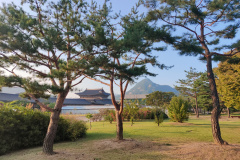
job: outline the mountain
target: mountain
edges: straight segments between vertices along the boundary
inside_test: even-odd
[[[167,85],[161,85],[154,83],[149,79],[145,79],[143,80],[138,83],[125,94],[129,95],[144,94],[149,94],[155,91],[170,92],[172,92],[176,94],[177,95],[179,94],[177,90]]]

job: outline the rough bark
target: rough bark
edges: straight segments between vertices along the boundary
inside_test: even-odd
[[[116,136],[117,140],[123,140],[123,127],[122,114],[118,111],[116,111],[116,115],[117,129],[117,138]]]
[[[48,128],[46,135],[44,139],[43,146],[43,153],[47,155],[51,155],[54,154],[53,149],[54,140],[56,136],[58,124],[59,119],[61,111],[62,106],[66,96],[64,95],[66,94],[59,94],[57,99],[55,107],[53,112],[51,112],[50,120]]]
[[[43,148],[43,153],[49,155],[50,155],[54,154],[53,149],[53,145],[57,130],[58,125],[59,117],[61,111],[54,111],[56,112],[51,112],[51,115],[49,124],[48,129],[46,135],[44,139]]]
[[[195,100],[196,108],[195,109],[196,117],[199,118],[199,112],[198,107],[197,96],[195,96]]]
[[[212,100],[213,102],[213,108],[211,116],[212,131],[214,142],[221,145],[228,144],[228,143],[223,140],[221,136],[221,134],[219,122],[219,118],[220,106],[219,99],[218,95],[215,81],[214,76],[212,69],[212,63],[211,56],[207,56],[207,73],[210,87]]]
[[[228,118],[230,118],[230,109],[228,107],[227,110]]]

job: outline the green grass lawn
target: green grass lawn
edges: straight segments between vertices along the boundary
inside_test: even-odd
[[[180,142],[180,143],[189,141],[196,142],[213,142],[211,128],[210,116],[207,116],[207,118],[203,118],[197,119],[195,117],[191,117],[189,120],[184,123],[180,124],[169,121],[171,120],[166,120],[158,127],[156,123],[152,120],[138,121],[134,122],[134,124],[132,127],[130,122],[124,122],[124,138],[141,139],[155,141],[159,141],[167,143],[176,142]],[[87,139],[92,140],[107,138],[114,138],[116,135],[116,123],[102,122],[92,122],[92,129],[88,131],[87,135]],[[226,119],[224,116],[220,121],[220,125],[223,139],[230,143],[240,143],[239,134],[240,136],[240,120],[236,119]]]
[[[172,159],[171,152],[175,150],[176,145],[178,149],[183,144],[187,143],[188,144],[202,142],[204,143],[213,142],[211,128],[210,116],[201,116],[198,120],[192,115],[189,120],[183,123],[177,123],[166,120],[158,127],[156,123],[152,120],[136,121],[133,126],[128,122],[124,121],[124,138],[129,140],[123,143],[124,147],[112,147],[111,145],[117,146],[120,143],[112,141],[116,136],[116,124],[114,121],[111,125],[109,122],[92,122],[92,129],[87,131],[86,137],[74,142],[66,142],[54,144],[54,150],[58,152],[58,154],[53,156],[48,156],[42,155],[41,146],[22,150],[10,153],[6,155],[0,156],[0,160],[14,160],[16,159],[21,160],[29,159],[34,160],[71,159],[97,159],[100,157],[101,160],[106,159],[131,159],[135,160],[144,159]],[[231,144],[240,145],[240,119],[236,118],[231,119],[227,119],[225,115],[221,117],[220,122],[222,138]],[[201,155],[207,155],[209,150],[214,151],[214,149],[210,148]],[[223,155],[228,157],[229,151],[225,151]],[[161,149],[168,148],[168,154]],[[234,148],[233,156],[237,153]],[[133,144],[130,139],[135,139]],[[194,153],[198,153],[192,151],[189,152]],[[153,148],[150,147],[153,143]],[[213,160],[214,158],[214,152],[213,154]],[[141,148],[142,146],[146,147]],[[87,123],[88,127],[89,123]]]

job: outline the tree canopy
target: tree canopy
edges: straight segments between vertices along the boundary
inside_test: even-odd
[[[180,55],[195,56],[199,56],[207,62],[207,74],[211,91],[211,96],[213,103],[213,107],[211,119],[212,125],[212,130],[214,141],[219,144],[227,144],[221,137],[220,127],[218,120],[220,111],[220,107],[218,95],[212,67],[212,60],[220,56],[224,57],[233,55],[239,53],[240,40],[236,40],[236,36],[239,31],[240,25],[239,26],[240,10],[239,1],[237,0],[212,1],[208,0],[183,0],[179,1],[169,0],[145,0],[145,5],[150,9],[147,18],[148,21],[155,21],[160,20],[167,25],[174,26],[176,27],[178,39],[174,45],[175,48],[180,51]],[[223,54],[222,52],[227,49],[231,50],[228,54]],[[227,39],[234,39],[231,41],[223,41]]]
[[[239,63],[232,64],[228,62],[232,60],[232,59],[239,58],[240,56],[238,53],[237,55],[236,55],[227,61],[226,61],[219,63],[217,68],[214,68],[214,72],[216,73],[217,79],[216,77],[216,82],[218,89],[219,95],[220,93],[220,98],[224,103],[224,105],[228,108],[233,107],[236,109],[240,109],[240,78],[239,74],[240,70],[240,66]]]
[[[111,95],[112,102],[114,106],[116,111],[117,131],[117,140],[123,140],[123,134],[122,115],[124,104],[124,99],[125,95],[128,85],[136,79],[142,76],[154,76],[156,75],[147,69],[147,64],[158,67],[161,69],[169,68],[163,64],[162,64],[157,61],[157,57],[152,55],[151,52],[153,50],[165,50],[166,46],[158,47],[153,46],[154,42],[158,42],[173,43],[175,39],[171,35],[167,27],[158,27],[152,26],[145,20],[143,15],[138,15],[137,9],[140,3],[131,9],[133,11],[126,16],[121,17],[118,15],[111,15],[111,8],[105,3],[102,7],[102,12],[92,12],[91,18],[94,22],[93,25],[99,26],[99,30],[103,34],[99,34],[100,44],[98,48],[102,53],[99,57],[101,57],[101,65],[97,60],[96,63],[100,66],[99,71],[94,78],[88,77],[88,78],[99,82],[109,86]],[[114,87],[118,87],[120,94],[120,103],[117,102],[115,96]],[[114,18],[115,21],[110,21]]]
[[[63,103],[69,91],[82,82],[86,75],[92,77],[99,68],[95,62],[102,58],[94,55],[102,53],[98,50],[102,40],[102,32],[100,24],[96,25],[97,22],[90,16],[95,7],[95,4],[89,5],[85,1],[65,0],[54,1],[40,0],[23,0],[22,3],[29,7],[30,12],[25,11],[23,8],[14,4],[2,4],[0,16],[0,66],[2,70],[12,74],[12,76],[4,78],[4,85],[11,86],[18,86],[24,88],[26,92],[23,96],[34,99],[39,106],[46,109],[51,112],[51,117],[49,127],[44,141],[43,150],[45,154],[53,154],[53,143],[57,128],[59,117]],[[37,98],[48,98],[52,94],[56,95],[57,99],[53,109],[40,102]]]
[[[156,91],[151,93],[147,95],[146,96],[146,105],[148,105],[158,107],[163,107],[165,105],[169,104],[173,96],[174,98],[175,94],[172,92],[166,92]]]
[[[198,72],[194,68],[190,68],[190,71],[185,71],[186,73],[186,79],[181,79],[178,81],[176,82],[180,85],[174,87],[184,96],[187,96],[194,99],[194,103],[193,106],[195,106],[194,109],[197,117],[199,117],[199,107],[209,108],[209,104],[208,106],[210,99],[211,101],[209,84],[206,73]]]

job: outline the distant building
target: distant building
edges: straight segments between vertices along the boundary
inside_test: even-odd
[[[107,99],[110,94],[105,92],[102,88],[100,89],[86,89],[85,91],[78,93],[74,93],[80,96],[80,99]]]
[[[75,93],[81,97],[78,99],[65,99],[64,103],[62,104],[65,106],[72,106],[91,105],[112,105],[111,99],[106,98],[111,94],[105,92],[103,89],[87,89],[83,92],[77,93]],[[5,102],[9,102],[13,101],[18,100],[28,101],[32,103],[35,103],[35,101],[33,100],[26,99],[19,97],[19,94],[12,94],[4,93],[0,93],[0,101]],[[48,99],[40,99],[41,103],[42,102],[54,103],[56,100],[56,98],[52,98],[52,97]]]

